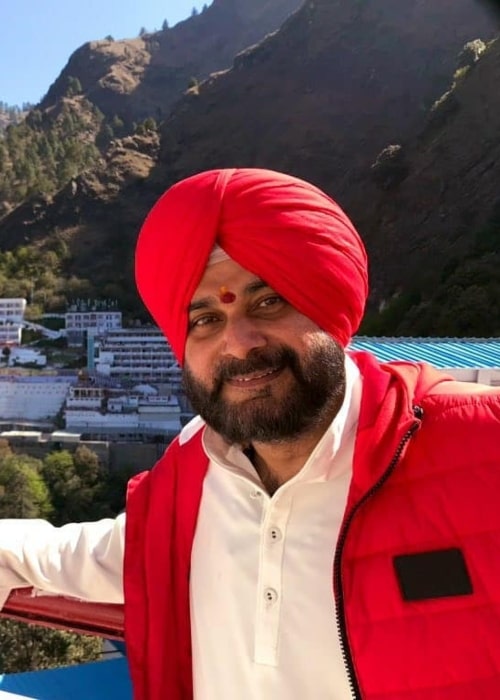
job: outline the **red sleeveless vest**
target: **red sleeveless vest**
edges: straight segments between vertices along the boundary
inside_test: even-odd
[[[356,699],[397,700],[497,700],[500,696],[500,550],[500,396],[457,396],[428,392],[444,378],[429,368],[403,364],[380,366],[368,355],[354,357],[365,379],[349,499],[337,553],[332,592],[336,597],[340,635],[346,649],[346,661]],[[199,432],[182,447],[176,439],[154,469],[133,479],[129,487],[124,571],[126,640],[135,700],[191,700],[193,696],[189,598],[190,556],[207,464]],[[399,562],[418,563],[432,580],[416,582],[422,596],[405,600],[404,568]],[[468,592],[454,580],[434,581],[443,568],[457,566],[449,551],[464,559],[472,590]],[[431,569],[426,555],[433,552]],[[422,406],[415,412],[412,407],[417,401]]]

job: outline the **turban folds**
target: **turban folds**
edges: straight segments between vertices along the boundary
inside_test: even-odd
[[[169,341],[180,363],[183,361],[188,319],[187,309],[205,270],[211,252],[216,242],[237,263],[262,279],[301,312],[345,346],[360,324],[367,295],[367,262],[364,247],[352,223],[336,203],[312,184],[284,174],[262,169],[223,169],[203,172],[179,182],[166,191],[151,210],[141,229],[136,250],[136,279],[139,292],[147,308]]]

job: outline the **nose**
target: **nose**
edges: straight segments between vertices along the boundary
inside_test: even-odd
[[[227,319],[224,330],[223,343],[223,354],[240,359],[245,359],[251,350],[264,347],[268,342],[264,334],[259,328],[256,322],[246,317],[239,317],[237,318]]]

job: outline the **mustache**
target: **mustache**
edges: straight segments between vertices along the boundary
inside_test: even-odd
[[[219,392],[226,381],[235,377],[258,371],[275,370],[290,367],[294,372],[299,365],[297,354],[291,348],[284,346],[277,348],[251,351],[247,357],[242,360],[235,358],[227,360],[218,364],[215,370],[214,377],[214,388],[215,392]]]

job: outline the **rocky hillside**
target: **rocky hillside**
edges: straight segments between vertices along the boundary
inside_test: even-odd
[[[399,161],[404,175],[391,183],[365,178],[362,196],[358,191],[357,209],[359,225],[365,232],[372,254],[372,301],[386,307],[379,326],[373,325],[374,330],[383,332],[390,327],[392,332],[479,335],[500,334],[500,125],[498,117],[500,106],[500,39],[496,39],[477,61],[459,68],[451,87],[436,104],[422,129],[402,145]],[[389,174],[394,164],[388,167]]]
[[[302,4],[301,0],[215,0],[203,12],[162,31],[142,34],[139,38],[121,41],[109,40],[94,41],[84,45],[75,52],[41,103],[41,109],[48,109],[65,95],[69,80],[78,80],[84,96],[100,109],[109,120],[116,114],[128,125],[152,117],[159,121],[167,115],[171,106],[188,87],[207,77],[210,73],[229,67],[236,53],[262,39],[265,35],[278,29],[286,18]]]
[[[424,264],[429,279],[440,279],[446,265],[444,239],[461,241],[457,250],[471,252],[483,220],[476,211],[489,209],[483,221],[494,216],[485,183],[495,175],[494,165],[487,166],[488,155],[493,159],[492,144],[500,142],[495,123],[498,77],[493,69],[496,46],[492,46],[468,72],[459,74],[451,100],[440,112],[431,108],[451,86],[463,45],[479,37],[488,42],[498,30],[484,5],[470,0],[421,0],[412,4],[393,0],[308,0],[276,33],[236,56],[233,67],[194,84],[164,119],[159,135],[154,131],[112,142],[98,166],[75,178],[51,200],[28,201],[0,222],[0,242],[12,248],[20,245],[32,252],[17,257],[7,274],[0,264],[0,280],[15,269],[18,279],[36,266],[30,256],[33,251],[57,255],[57,284],[34,301],[56,305],[70,290],[89,295],[114,294],[131,310],[137,302],[131,285],[133,244],[142,219],[157,196],[175,180],[203,168],[236,165],[264,166],[291,172],[319,184],[340,201],[358,225],[372,255],[372,327],[385,316],[377,311],[403,296],[406,308],[427,303],[415,285]],[[371,167],[389,144],[404,146],[394,151],[397,177],[388,183]],[[109,93],[94,79],[95,94],[82,82],[82,100]],[[399,322],[394,315],[376,331],[392,332]],[[123,93],[124,104],[141,89],[147,70],[135,88]],[[230,0],[221,0],[195,19],[200,22],[209,10],[217,11]],[[55,100],[57,82],[46,97]],[[455,183],[458,167],[465,184]],[[280,5],[262,1],[262,8]],[[477,126],[488,120],[487,132]],[[407,282],[411,300],[405,297]]]
[[[0,134],[2,134],[9,125],[18,123],[26,116],[29,106],[25,104],[22,108],[18,106],[12,106],[0,101]]]
[[[359,180],[381,149],[414,133],[425,121],[429,108],[448,86],[456,66],[457,56],[464,44],[477,37],[491,38],[495,31],[491,17],[482,5],[472,0],[425,0],[409,3],[398,0],[362,0],[347,3],[342,0],[309,0],[275,35],[239,55],[232,70],[205,82],[197,94],[187,96],[176,107],[164,124],[161,156],[164,170],[176,179],[201,168],[235,163],[280,168],[314,181],[325,187],[349,207]]]
[[[201,80],[212,72],[228,67],[236,53],[273,31],[300,5],[301,0],[252,0],[251,7],[243,0],[217,0],[200,14],[159,32],[149,33],[141,30],[141,37],[131,40],[115,41],[111,38],[86,44],[75,52],[41,103],[32,109],[25,120],[7,131],[0,145],[0,218],[24,200],[40,194],[50,196],[65,186],[73,178],[95,166],[103,166],[99,156],[106,158],[107,149],[113,140],[137,134],[154,131],[173,103],[188,89],[195,90]],[[0,104],[0,130],[2,125],[2,112]]]

